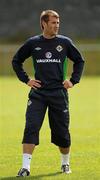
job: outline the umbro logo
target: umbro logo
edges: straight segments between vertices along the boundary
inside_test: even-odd
[[[35,50],[39,51],[40,49],[41,51],[41,47],[36,47]]]

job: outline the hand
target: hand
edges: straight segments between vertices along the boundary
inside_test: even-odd
[[[67,80],[63,81],[64,88],[68,89],[73,87],[73,85],[71,81],[70,80]]]
[[[39,80],[34,80],[32,79],[28,81],[27,85],[31,87],[32,88],[36,89],[41,87],[41,81]]]

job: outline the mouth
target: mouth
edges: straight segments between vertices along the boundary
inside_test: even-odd
[[[55,32],[58,32],[59,29],[57,28],[56,27]]]

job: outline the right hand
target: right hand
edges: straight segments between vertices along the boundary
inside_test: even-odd
[[[28,81],[27,85],[31,87],[32,88],[36,89],[41,87],[41,82],[42,81],[38,80],[33,79],[35,80],[32,79]]]

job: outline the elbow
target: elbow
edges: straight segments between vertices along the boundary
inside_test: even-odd
[[[13,58],[11,65],[12,63],[12,67],[15,71],[16,65],[16,63],[14,59]]]
[[[15,65],[14,58],[11,63],[11,64],[13,68],[13,70]]]
[[[12,67],[14,67],[14,60],[12,60],[11,65],[12,63]]]
[[[84,68],[85,62],[83,58],[82,63],[83,68]]]
[[[81,61],[83,64],[84,66],[85,61],[83,57],[81,57]]]

